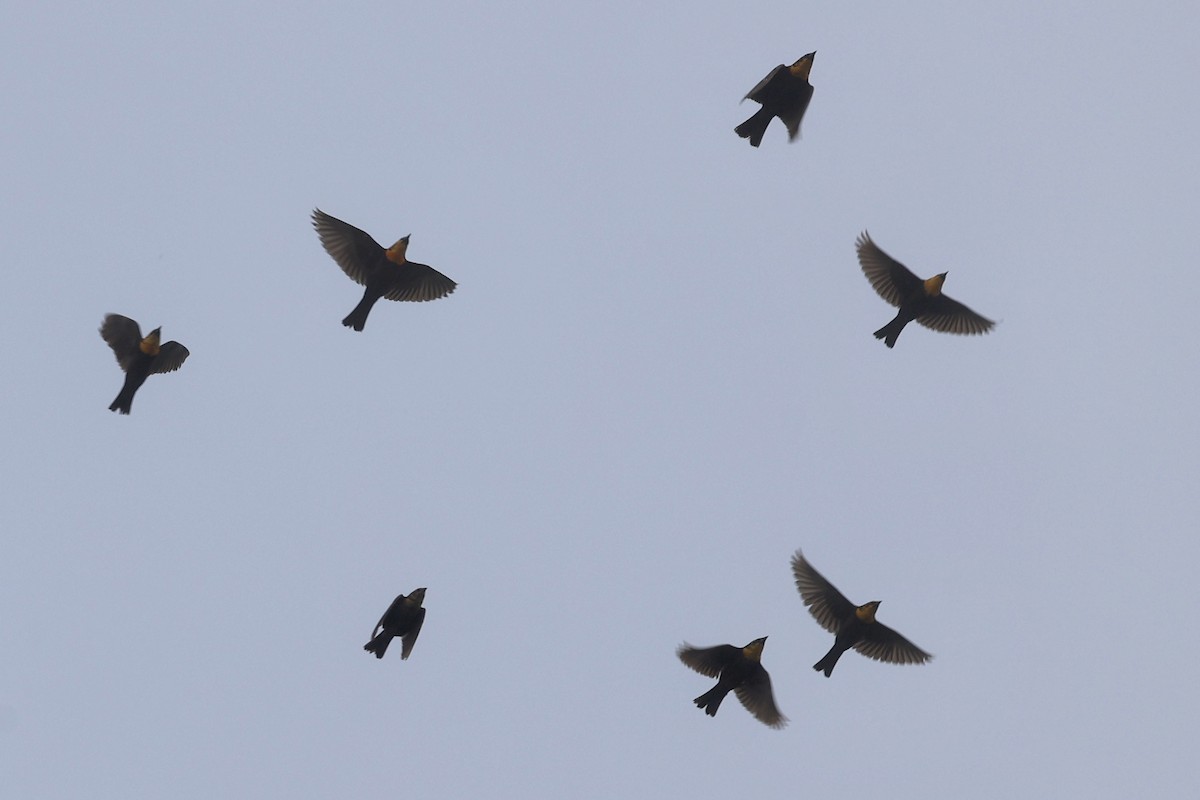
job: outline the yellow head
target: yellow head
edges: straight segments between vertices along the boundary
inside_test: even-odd
[[[386,250],[386,257],[391,261],[397,264],[402,264],[406,263],[406,252],[409,241],[410,235],[406,235]]]
[[[855,609],[855,614],[859,621],[867,623],[874,623],[876,612],[882,601],[871,601]]]
[[[742,648],[743,654],[747,659],[755,661],[761,661],[761,656],[767,637],[762,637],[753,641]]]
[[[945,279],[948,273],[944,272],[927,279],[923,283],[925,293],[932,297],[939,296]]]
[[[815,51],[805,55],[789,67],[790,73],[796,77],[808,80],[815,56]]]
[[[422,605],[426,590],[426,588],[422,587],[414,590],[407,596],[406,600],[408,604],[415,607],[419,607]]]
[[[139,344],[139,348],[142,353],[151,356],[156,356],[160,350],[160,338],[161,328],[156,328],[143,338]]]

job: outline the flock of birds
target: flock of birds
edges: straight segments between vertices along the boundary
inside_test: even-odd
[[[791,564],[796,586],[804,603],[820,625],[835,636],[834,645],[812,668],[829,678],[842,654],[851,649],[878,661],[900,664],[920,664],[933,657],[892,629],[876,620],[876,612],[882,601],[871,601],[862,605],[853,604],[797,551],[793,556]],[[678,648],[677,655],[688,667],[719,682],[712,689],[694,699],[695,704],[711,716],[715,715],[723,699],[731,691],[755,718],[772,728],[783,728],[788,721],[776,707],[769,675],[761,663],[761,656],[767,637],[761,637],[740,648],[729,644],[705,648],[695,648],[685,643]]]
[[[365,288],[362,299],[342,322],[345,326],[362,332],[372,307],[382,298],[395,301],[431,301],[453,293],[457,283],[428,265],[407,260],[408,234],[386,249],[365,232],[316,208],[311,220],[325,251],[351,279]],[[907,324],[913,321],[935,331],[959,334],[984,334],[996,324],[941,292],[947,272],[923,280],[882,250],[863,232],[856,242],[858,261],[869,283],[884,300],[898,309],[896,316],[873,334],[891,349]],[[875,619],[880,600],[856,606],[810,565],[799,551],[792,558],[792,570],[801,598],[819,624],[835,636],[834,645],[813,668],[829,677],[842,654],[851,648],[872,659],[897,664],[925,663],[932,656]],[[693,701],[711,717],[731,690],[753,717],[776,729],[788,722],[775,705],[770,679],[760,660],[767,636],[740,647],[728,644],[700,649],[683,643],[676,654],[689,668],[718,681],[714,687]],[[178,370],[190,354],[187,348],[175,341],[161,342],[161,327],[143,337],[136,320],[110,313],[101,324],[100,334],[113,351],[126,379],[110,410],[129,415],[134,395],[150,375]],[[796,139],[814,90],[808,79],[816,54],[812,51],[789,66],[779,64],[745,96],[762,106],[734,131],[758,148],[771,121],[778,116],[788,130],[789,142]],[[425,587],[397,597],[381,617],[364,649],[382,659],[393,637],[401,639],[401,659],[408,659],[425,620]]]

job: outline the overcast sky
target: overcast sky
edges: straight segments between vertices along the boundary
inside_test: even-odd
[[[0,781],[11,798],[566,797],[1192,797],[1198,783],[1198,491],[1196,227],[1200,222],[1195,2],[996,2],[650,4],[608,3],[24,4],[0,24],[4,273],[4,500],[0,507]],[[459,281],[456,293],[435,303],[378,303],[363,334],[339,324],[363,293],[322,250],[308,218],[314,206],[368,231],[384,246],[411,232],[408,254]],[[833,641],[803,608],[788,567],[796,548],[853,601],[883,600],[878,617],[936,656],[927,666],[892,666],[847,653],[829,680],[810,669]],[[861,230],[922,277],[949,270],[945,292],[999,323],[989,336],[959,338],[910,325],[892,351],[870,335],[894,315],[860,273],[853,242]],[[789,727],[771,731],[729,698],[712,720],[690,702],[713,684],[676,660],[677,645],[743,644],[766,634],[764,660]],[[181,371],[149,378],[127,418],[106,411],[123,379],[97,328],[106,312],[125,314],[191,349]],[[758,106],[738,100],[773,67],[816,49],[813,99],[795,144],[776,120],[756,150],[732,132]],[[361,650],[393,596],[428,586],[426,623],[409,661]]]

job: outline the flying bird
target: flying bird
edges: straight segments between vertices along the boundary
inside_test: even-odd
[[[872,601],[860,606],[853,604],[810,565],[799,550],[794,555],[791,563],[796,585],[804,603],[821,626],[835,635],[835,641],[828,653],[812,667],[829,677],[841,655],[851,647],[871,659],[896,664],[921,664],[933,657],[916,646],[900,634],[876,620],[876,612],[882,601]]]
[[[704,675],[718,680],[716,686],[693,701],[710,716],[715,716],[722,700],[732,690],[744,707],[758,720],[773,728],[783,728],[788,720],[779,712],[774,700],[769,675],[761,663],[761,655],[767,637],[762,637],[741,648],[726,644],[707,648],[695,648],[685,643],[677,649],[677,655],[686,666]]]
[[[438,299],[452,293],[456,287],[456,282],[427,265],[407,260],[406,254],[410,238],[407,234],[386,250],[364,231],[315,209],[311,218],[324,249],[350,278],[365,288],[363,298],[343,321],[343,325],[362,332],[371,308],[381,298],[396,301],[426,301]]]
[[[748,139],[753,147],[758,147],[772,118],[778,116],[788,129],[789,141],[795,140],[799,134],[800,125],[813,93],[813,88],[809,82],[809,76],[815,56],[815,51],[802,57],[790,66],[778,65],[744,97],[759,103],[763,106],[753,115],[734,130],[740,137]]]
[[[425,617],[426,609],[422,606],[427,588],[418,588],[406,596],[402,594],[398,596],[384,613],[375,627],[370,641],[364,646],[364,650],[374,653],[377,658],[382,659],[393,637],[402,637],[401,659],[406,660],[409,656],[420,632]]]
[[[942,286],[948,273],[944,272],[924,280],[920,279],[902,264],[889,256],[872,241],[868,233],[863,232],[855,242],[861,268],[875,290],[885,301],[899,309],[895,318],[873,334],[884,342],[891,349],[904,328],[911,320],[934,331],[958,334],[983,334],[990,331],[995,323],[942,293]]]
[[[108,409],[129,415],[134,395],[150,374],[171,372],[179,369],[190,354],[187,348],[175,341],[160,343],[161,327],[142,337],[138,323],[132,319],[118,314],[107,314],[99,330],[103,339],[112,349],[119,365],[126,375],[123,387]]]

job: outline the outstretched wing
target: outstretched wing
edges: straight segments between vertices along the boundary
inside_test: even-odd
[[[151,368],[151,373],[164,373],[174,371],[180,368],[190,354],[187,348],[175,341],[169,341],[161,346],[158,354],[152,363]]]
[[[422,302],[438,299],[452,293],[456,287],[456,282],[429,266],[414,262],[407,262],[400,267],[400,276],[393,284],[391,289],[383,296],[389,300]]]
[[[701,674],[718,679],[723,669],[741,657],[741,648],[726,644],[707,648],[696,648],[684,643],[677,648],[677,655],[685,665]]]
[[[897,632],[878,622],[865,627],[864,637],[853,648],[867,657],[880,661],[897,664],[917,664],[924,663],[932,658],[932,655],[922,650]]]
[[[785,727],[788,721],[777,708],[774,698],[770,679],[766,670],[759,665],[755,673],[744,681],[733,690],[744,707],[757,719],[770,727],[778,729]]]
[[[845,620],[851,618],[856,606],[844,596],[826,579],[812,567],[799,550],[793,556],[791,564],[797,588],[805,605],[809,607],[810,612],[822,627],[832,633],[837,634]]]
[[[130,364],[140,352],[139,347],[142,337],[138,323],[130,318],[117,314],[107,314],[99,331],[103,339],[113,351],[117,361],[123,370],[128,370]]]
[[[916,317],[916,322],[935,331],[966,335],[983,334],[988,332],[993,328],[995,323],[979,314],[963,304],[944,295],[931,298],[928,311]]]
[[[327,214],[316,208],[312,215],[312,220],[323,247],[344,272],[358,284],[365,285],[380,260],[386,258],[384,249],[366,232]]]
[[[894,307],[899,307],[905,298],[910,296],[921,286],[922,281],[902,264],[889,256],[872,241],[868,233],[864,231],[856,241],[856,247],[861,267],[872,286],[883,299]]]

